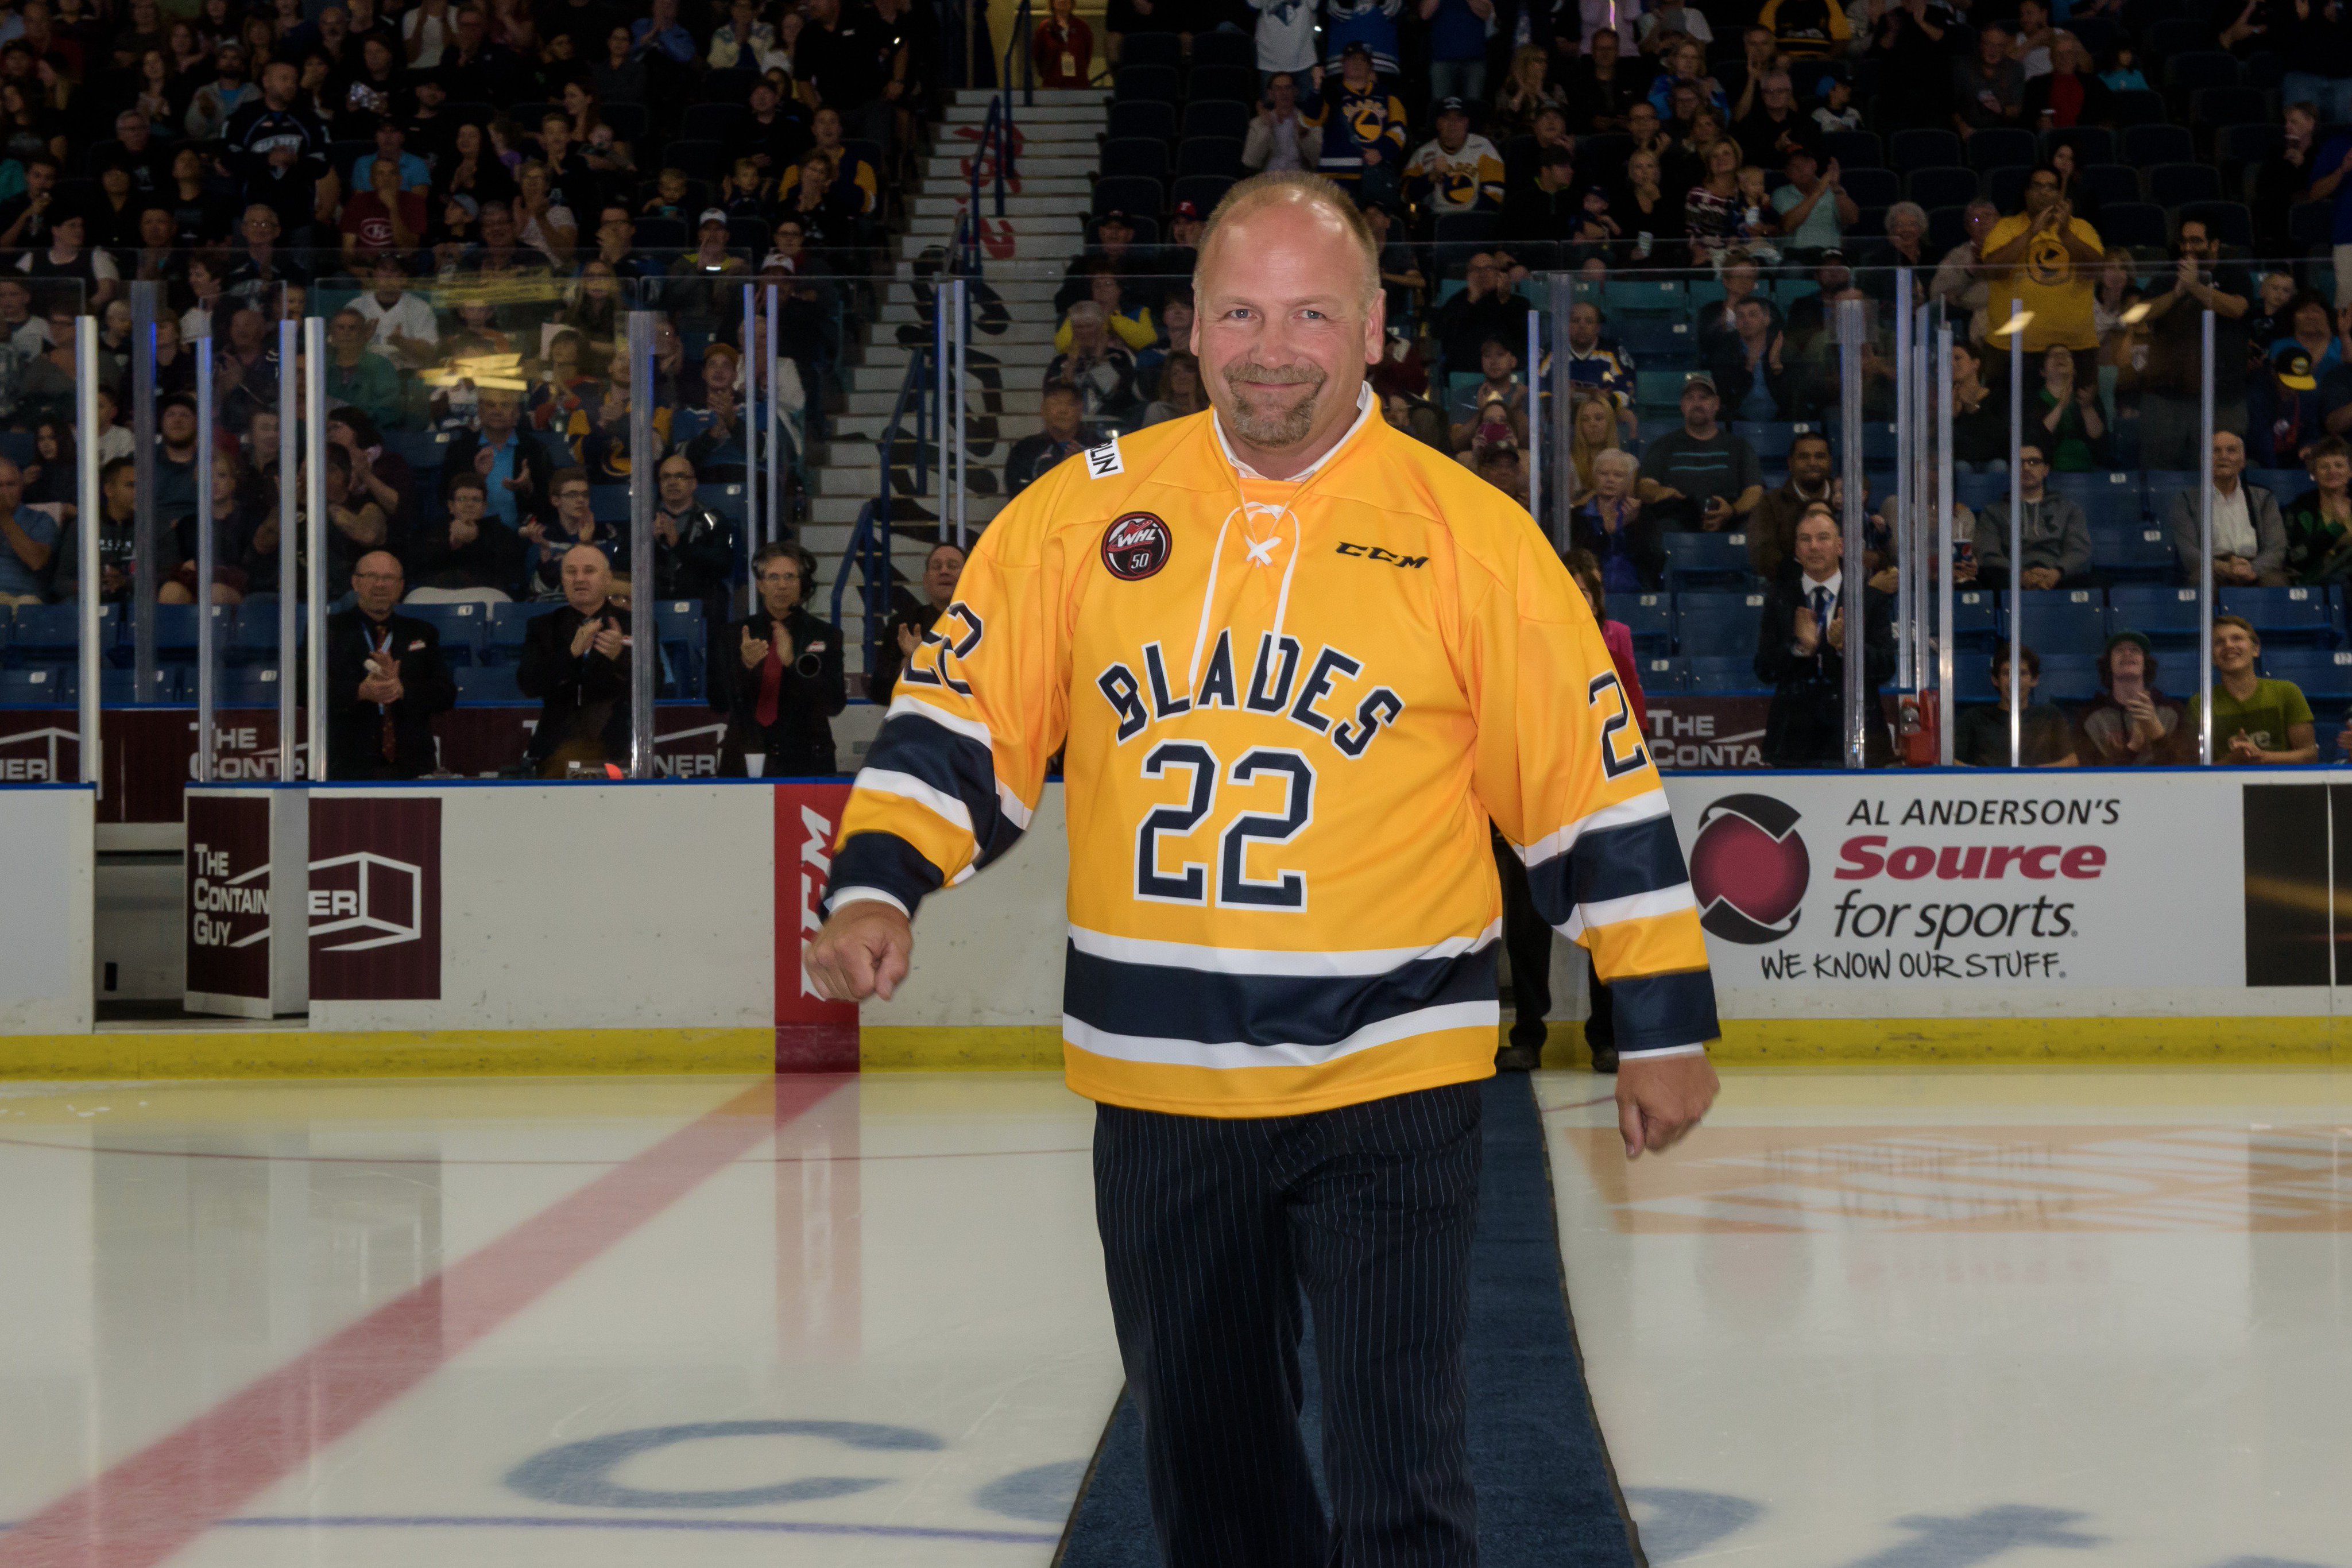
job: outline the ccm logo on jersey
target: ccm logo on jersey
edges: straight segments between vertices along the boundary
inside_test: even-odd
[[[1091,478],[1097,479],[1123,473],[1123,463],[1118,443],[1115,439],[1085,451],[1084,457]]]
[[[1401,568],[1419,568],[1425,565],[1429,558],[1425,556],[1416,557],[1401,555],[1378,546],[1367,546],[1343,541],[1337,545],[1335,553],[1381,562],[1393,564]]]
[[[1121,580],[1137,581],[1154,576],[1167,562],[1173,544],[1168,525],[1158,516],[1145,511],[1123,515],[1110,523],[1102,538],[1101,554],[1106,569]]]

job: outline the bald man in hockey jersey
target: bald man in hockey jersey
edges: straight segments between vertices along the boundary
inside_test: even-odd
[[[1716,1006],[1695,905],[1660,783],[1584,599],[1524,508],[1381,419],[1362,379],[1383,345],[1377,256],[1360,214],[1327,180],[1294,172],[1244,181],[1220,204],[1200,249],[1194,335],[1213,408],[1083,451],[1033,484],[983,533],[950,605],[911,660],[845,811],[809,975],[831,997],[888,996],[908,972],[919,903],[1005,852],[1031,818],[1049,757],[1063,750],[1070,862],[1064,1034],[1067,1082],[1097,1103],[1097,1211],[1123,1364],[1142,1420],[1155,1526],[1170,1565],[1468,1564],[1475,1556],[1462,1353],[1480,1154],[1480,1082],[1494,1071],[1500,898],[1488,822],[1520,850],[1543,917],[1590,950],[1616,1002],[1620,1120],[1629,1155],[1671,1145],[1712,1103]],[[1301,1292],[1313,1314],[1324,1397],[1328,1522],[1311,1479],[1294,1406]]]

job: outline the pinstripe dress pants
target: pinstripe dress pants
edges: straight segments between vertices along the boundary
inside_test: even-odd
[[[1153,1522],[1167,1568],[1453,1568],[1475,1563],[1475,1511],[1467,1462],[1465,1333],[1481,1155],[1481,1085],[1474,1082],[1292,1117],[1206,1119],[1098,1105],[1094,1153],[1098,1224],[1124,1369],[1141,1422]],[[1323,1401],[1323,1467],[1332,1517],[1318,1501],[1300,1430],[1302,1298],[1313,1318]]]

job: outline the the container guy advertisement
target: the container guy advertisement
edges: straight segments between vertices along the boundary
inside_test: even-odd
[[[2249,1011],[2242,779],[2221,775],[2042,772],[2029,775],[1853,773],[1669,779],[1666,784],[1708,941],[1723,1015],[1746,1018],[2132,1015]],[[2263,1011],[2324,1011],[2326,992],[2264,988]]]

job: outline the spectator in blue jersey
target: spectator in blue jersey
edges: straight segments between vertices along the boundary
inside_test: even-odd
[[[1403,0],[1325,0],[1325,62],[1328,72],[1336,75],[1343,71],[1348,52],[1360,46],[1365,52],[1373,72],[1393,78],[1400,71],[1397,21],[1403,8]]]
[[[1360,204],[1392,203],[1399,196],[1407,147],[1408,125],[1403,102],[1376,79],[1376,58],[1370,47],[1360,41],[1343,47],[1336,85],[1327,77],[1317,110],[1322,128],[1319,172],[1356,193]]]
[[[1633,403],[1636,385],[1634,362],[1624,350],[1601,340],[1601,330],[1602,320],[1599,307],[1590,300],[1573,301],[1569,313],[1568,349],[1564,360],[1570,385],[1591,390],[1607,401],[1614,417],[1630,437],[1635,427]]]
[[[648,15],[631,23],[631,39],[639,52],[648,54],[657,52],[680,67],[691,65],[697,53],[692,34],[679,23],[677,0],[651,0]]]
[[[1474,101],[1484,99],[1486,73],[1487,26],[1495,13],[1495,0],[1417,0],[1417,13],[1425,25],[1432,97],[1441,99],[1454,98]]]
[[[1714,108],[1723,126],[1731,123],[1730,105],[1719,84],[1705,71],[1703,47],[1695,41],[1685,38],[1664,52],[1661,73],[1652,84],[1646,97],[1662,119],[1674,119],[1673,103],[1676,88],[1695,90],[1702,106]]]

